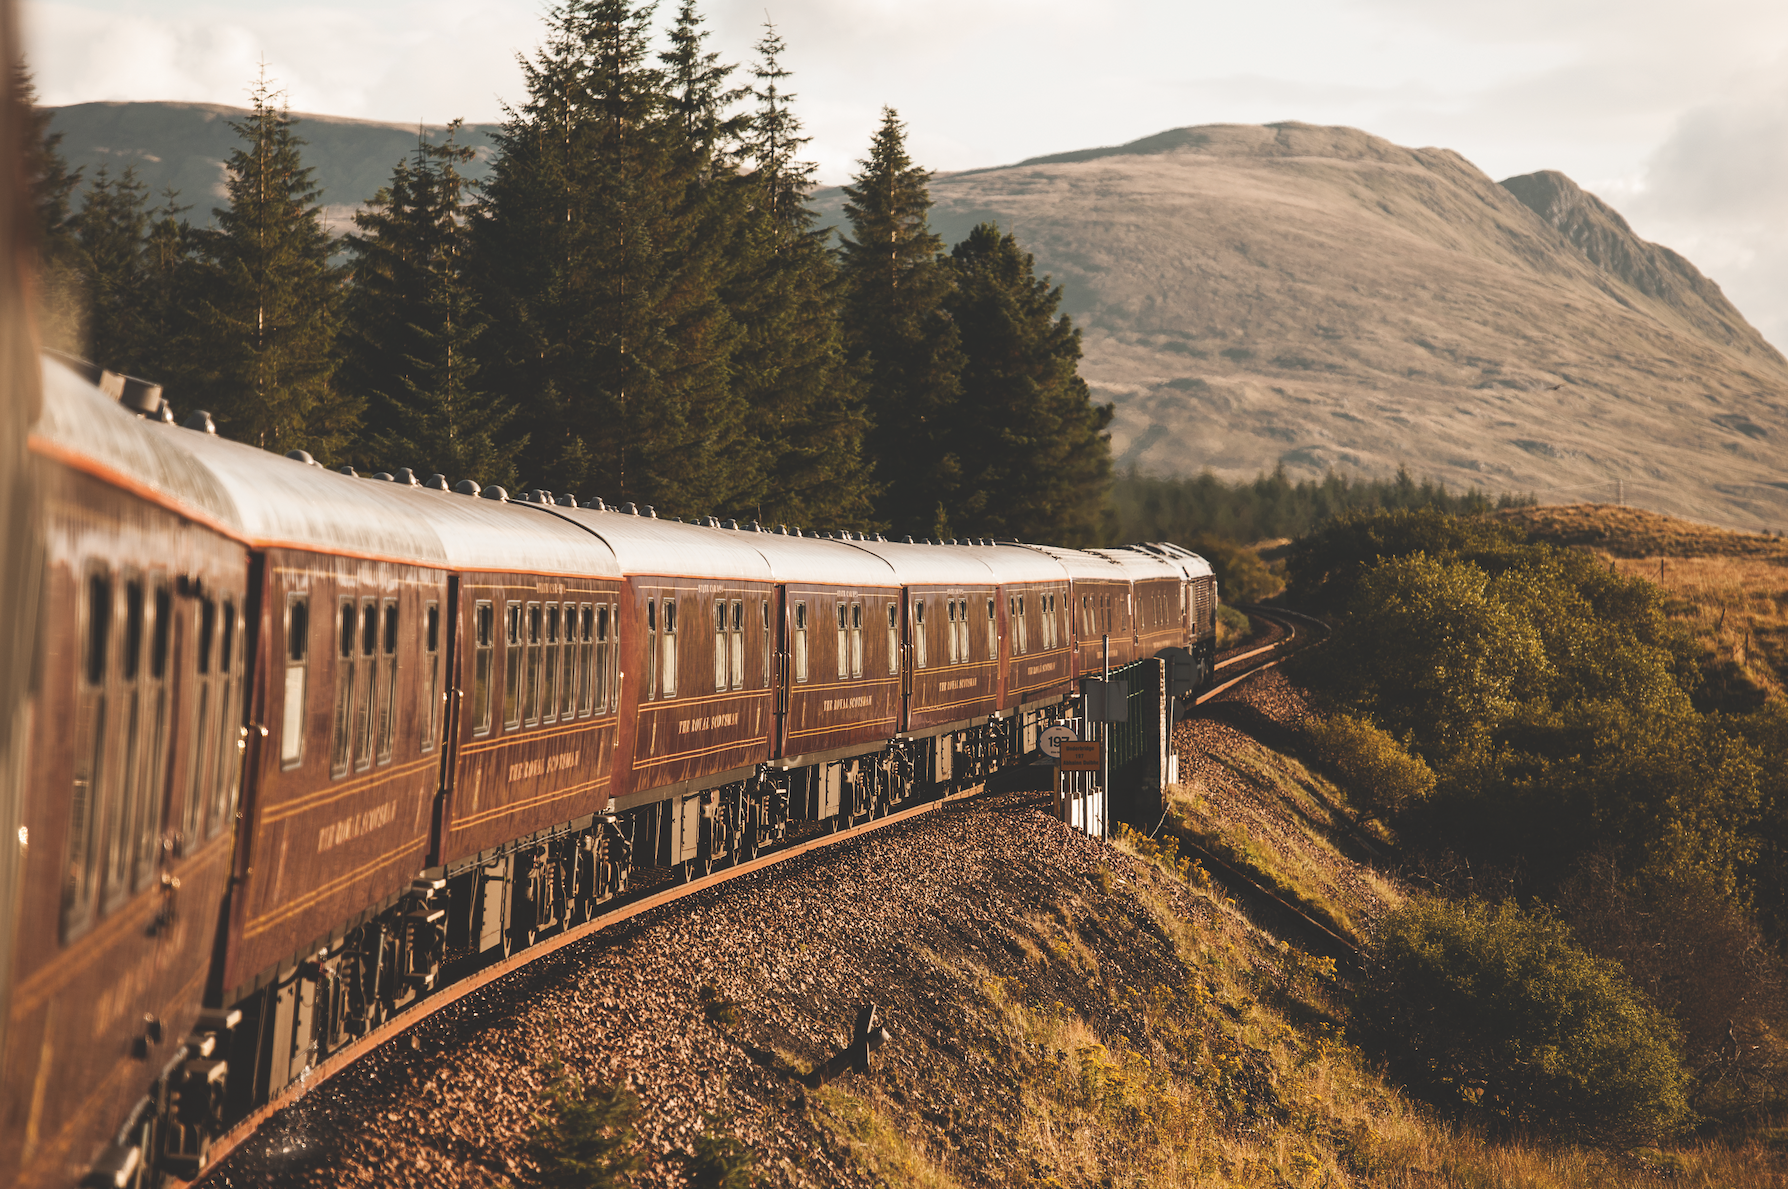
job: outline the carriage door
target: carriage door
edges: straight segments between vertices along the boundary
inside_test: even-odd
[[[788,631],[790,608],[787,585],[778,585],[762,604],[765,621],[765,648],[769,658],[767,677],[773,700],[773,720],[770,743],[770,758],[779,758],[784,755],[790,695],[790,661]]]

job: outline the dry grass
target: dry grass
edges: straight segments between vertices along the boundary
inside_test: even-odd
[[[1773,558],[1788,566],[1788,539],[1763,533],[1743,532],[1694,522],[1631,506],[1585,503],[1525,507],[1497,511],[1493,517],[1521,528],[1534,539],[1560,545],[1592,548],[1619,558],[1635,559],[1724,557]]]
[[[1600,552],[1622,573],[1651,580],[1667,592],[1666,610],[1702,645],[1709,696],[1722,705],[1740,705],[1783,694],[1788,687],[1788,539],[1716,528],[1629,507],[1582,504],[1518,509],[1497,513],[1498,517],[1522,527],[1533,539]]]

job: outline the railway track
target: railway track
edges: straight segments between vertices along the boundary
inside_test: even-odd
[[[984,787],[980,785],[927,801],[844,830],[794,842],[747,862],[734,864],[695,881],[641,892],[616,901],[610,909],[583,924],[542,939],[538,943],[453,982],[326,1058],[279,1094],[248,1115],[212,1143],[205,1170],[195,1182],[172,1182],[205,1187],[212,1172],[222,1166],[229,1154],[250,1139],[265,1122],[367,1056],[401,1039],[423,1022],[475,992],[536,961],[592,935],[650,911],[741,877],[921,816],[977,795]]]
[[[697,881],[645,890],[616,902],[608,911],[453,982],[320,1062],[297,1082],[241,1120],[212,1144],[205,1174],[192,1184],[204,1186],[211,1171],[220,1167],[230,1153],[248,1141],[265,1122],[367,1056],[402,1039],[422,1023],[479,990],[536,961],[592,935],[650,911],[741,877],[921,816],[980,793],[982,785],[927,801],[845,830],[794,842],[753,860],[723,868]],[[1219,661],[1214,670],[1223,680],[1196,699],[1200,705],[1251,675],[1278,664],[1299,649],[1319,638],[1320,622],[1283,610],[1249,607],[1246,613],[1276,629],[1269,641]]]

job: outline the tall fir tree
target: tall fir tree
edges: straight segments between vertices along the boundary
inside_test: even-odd
[[[960,337],[964,359],[958,433],[977,448],[963,451],[964,471],[955,511],[967,532],[1079,546],[1103,544],[1108,531],[1111,466],[1109,427],[1113,405],[1095,405],[1079,372],[1080,334],[1066,314],[1058,314],[1063,291],[1035,273],[1033,258],[994,224],[983,223],[951,251],[950,266],[957,282],[947,304]]]
[[[766,489],[757,513],[764,521],[860,529],[876,527],[862,440],[867,428],[858,377],[846,357],[839,311],[840,285],[837,267],[808,203],[815,166],[798,158],[806,142],[785,84],[792,75],[780,64],[785,45],[769,22],[757,47],[753,112],[741,131],[739,153],[746,171],[738,183],[747,210],[734,257],[737,267],[726,296],[745,334],[733,361],[734,384],[751,410],[752,437],[767,470]]]
[[[420,134],[413,160],[399,160],[389,183],[355,219],[359,233],[348,238],[352,261],[338,380],[343,389],[366,401],[365,431],[354,455],[362,465],[387,469],[408,466],[424,475],[435,469],[455,481],[466,478],[507,487],[517,484],[516,457],[527,441],[508,432],[515,409],[480,388],[475,350],[489,323],[479,305],[470,270],[470,183],[461,171],[476,151],[458,142],[461,120],[449,124],[443,143],[433,144]]]
[[[956,410],[963,362],[956,329],[945,307],[953,285],[950,271],[938,258],[943,241],[929,229],[928,173],[912,163],[905,147],[905,128],[893,108],[885,108],[869,154],[846,190],[845,210],[853,234],[842,241],[842,269],[845,281],[847,341],[854,361],[865,369],[870,430],[869,442],[878,480],[885,484],[878,511],[894,533],[948,539],[956,534],[953,508],[962,480],[961,451],[979,448],[958,434]]]
[[[149,295],[145,256],[150,222],[146,187],[130,168],[115,180],[103,166],[85,189],[83,207],[71,221],[77,243],[83,305],[86,313],[85,354],[93,361],[117,371],[135,373],[143,371],[141,354],[148,335],[146,303]]]
[[[85,355],[85,293],[81,278],[79,245],[74,226],[74,199],[81,180],[81,170],[70,170],[60,150],[62,135],[51,130],[53,112],[37,107],[33,76],[22,59],[12,65],[9,81],[19,110],[25,114],[22,173],[35,214],[40,329],[47,347],[77,355]]]
[[[550,488],[654,505],[675,514],[746,509],[761,494],[759,468],[746,444],[744,406],[730,385],[729,363],[739,332],[719,297],[730,237],[715,235],[709,191],[716,160],[688,130],[703,119],[697,110],[668,103],[666,74],[651,63],[648,42],[654,7],[621,0],[568,0],[553,11],[548,45],[524,67],[530,98],[506,120],[477,231],[494,319],[490,357],[492,381],[520,405],[533,441],[523,468]],[[698,44],[687,51],[696,75],[707,75]]]
[[[196,373],[192,362],[202,354],[195,312],[202,269],[197,254],[201,236],[184,216],[192,207],[178,203],[178,191],[165,189],[160,204],[151,210],[141,258],[140,339],[133,346],[126,364],[134,373],[167,385],[169,398],[185,407],[193,393],[186,381]]]
[[[303,448],[324,463],[343,457],[357,428],[361,402],[337,392],[332,385],[339,282],[329,260],[333,244],[321,220],[320,191],[302,160],[295,119],[275,99],[263,72],[253,91],[249,116],[231,124],[243,141],[226,162],[227,209],[213,210],[218,227],[201,237],[206,269],[197,314],[203,351],[193,378],[194,396],[208,403],[221,433],[280,453]]]

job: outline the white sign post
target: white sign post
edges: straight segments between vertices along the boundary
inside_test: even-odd
[[[1079,739],[1075,729],[1064,725],[1056,725],[1046,729],[1038,735],[1038,748],[1046,756],[1052,759],[1059,759],[1061,744],[1065,741],[1073,741]]]

